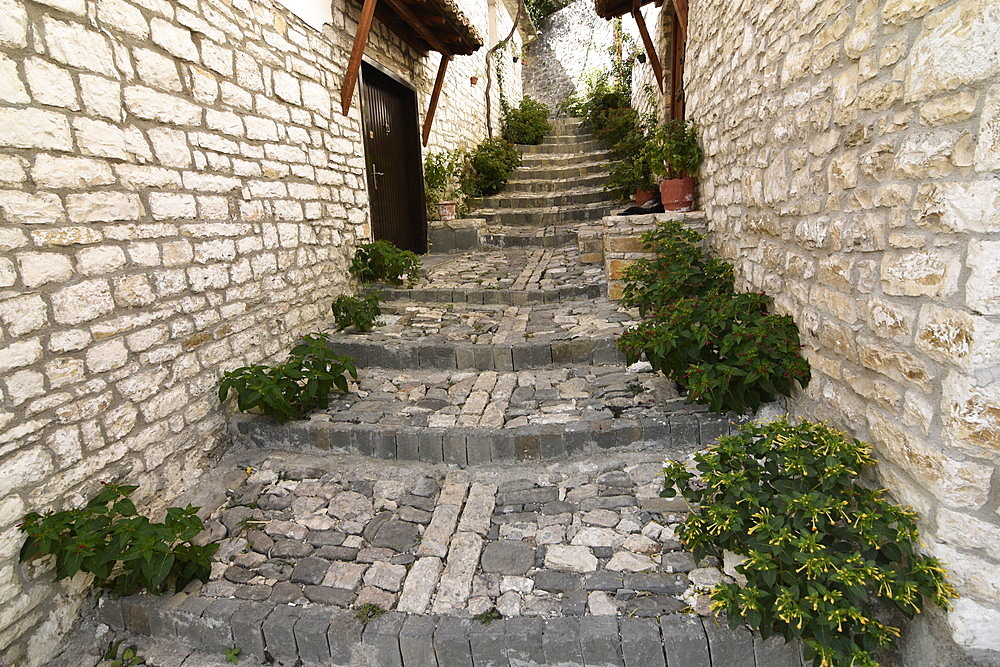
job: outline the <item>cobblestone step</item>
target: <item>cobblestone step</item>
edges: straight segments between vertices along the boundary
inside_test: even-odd
[[[578,162],[557,166],[548,167],[536,165],[530,167],[522,165],[515,171],[511,182],[517,183],[523,180],[543,180],[560,181],[572,185],[572,178],[587,179],[599,176],[606,179],[608,175],[608,165],[606,161],[587,161],[582,159]]]
[[[450,254],[480,249],[490,249],[497,250],[533,247],[538,248],[556,248],[577,244],[577,232],[576,225],[558,225],[538,227],[505,227],[501,225],[486,225],[483,219],[480,224],[467,224],[474,221],[457,221],[450,223],[434,222],[429,229],[429,243],[430,251],[435,254]]]
[[[409,301],[418,300],[428,303],[440,303],[504,305],[551,304],[572,301],[596,299],[606,295],[606,284],[602,283],[583,285],[572,285],[556,288],[513,291],[496,288],[448,289],[431,288],[421,289],[402,289],[387,287],[378,287],[384,301]]]
[[[595,175],[552,179],[548,178],[524,179],[515,179],[508,181],[505,192],[513,194],[521,192],[528,193],[556,193],[567,188],[602,188],[607,179],[607,174],[600,170]]]
[[[248,475],[226,476],[227,495],[209,491],[205,530],[220,540],[209,583],[195,582],[180,593],[162,599],[143,595],[99,599],[96,620],[140,645],[143,658],[162,667],[221,665],[221,652],[239,646],[242,659],[283,664],[368,666],[486,665],[802,667],[800,647],[758,637],[710,617],[708,591],[717,581],[730,581],[711,561],[696,562],[677,540],[677,528],[689,511],[684,500],[658,498],[663,452],[643,449],[544,465],[493,466],[465,470],[360,459],[246,452],[226,461]],[[386,613],[364,625],[355,614],[364,604],[379,605]],[[502,618],[486,624],[475,615],[495,608]],[[94,644],[95,653],[106,647],[106,638]]]
[[[597,203],[560,206],[502,209],[482,209],[477,211],[477,215],[482,217],[492,224],[498,224],[511,226],[522,225],[554,225],[572,222],[584,222],[598,220],[610,214],[621,207],[608,201],[601,201]]]
[[[548,139],[539,145],[521,145],[517,147],[526,156],[539,156],[551,154],[586,153],[600,152],[606,149],[603,144],[590,136],[584,135],[576,135],[570,139],[582,139],[578,141],[560,139],[562,140]]]
[[[488,209],[515,209],[556,206],[561,207],[592,203],[605,202],[610,200],[609,194],[601,187],[568,187],[557,193],[524,193],[506,192],[502,194],[482,199],[482,207]]]
[[[358,366],[403,369],[415,368],[501,370],[521,370],[552,365],[605,364],[624,363],[624,356],[615,349],[615,337],[636,320],[634,314],[605,299],[538,305],[493,305],[413,303],[392,301],[384,304],[382,320],[384,324],[367,333],[334,333],[330,346],[339,353],[350,355]]]
[[[530,153],[522,155],[522,166],[528,168],[548,168],[570,166],[580,163],[608,162],[611,158],[611,152],[602,147],[596,148],[598,149],[578,152]]]

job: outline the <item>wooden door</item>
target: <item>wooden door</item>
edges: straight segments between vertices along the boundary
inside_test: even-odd
[[[427,249],[426,212],[424,196],[419,134],[415,91],[367,63],[363,63],[361,94],[362,123],[371,219],[374,238],[389,241],[401,248],[424,254]]]
[[[678,17],[676,13],[672,13],[671,28],[672,34],[671,45],[671,69],[669,119],[685,119],[685,105],[683,79],[684,56],[685,44]]]

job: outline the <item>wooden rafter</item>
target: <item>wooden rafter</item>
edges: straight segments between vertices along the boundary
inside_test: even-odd
[[[359,22],[341,92],[342,114],[347,115],[358,79],[365,48],[372,23],[376,6],[377,0],[364,0]]]
[[[659,88],[660,92],[663,93],[663,73],[662,66],[651,38],[643,16],[639,7],[634,7],[631,12],[632,16],[636,23]]]
[[[444,54],[450,51],[426,26],[424,21],[419,18],[400,0],[384,0],[395,12],[407,22],[409,26],[435,50]]]
[[[442,54],[434,86],[432,92],[424,122],[422,134],[422,140],[423,146],[427,146],[432,124],[436,109],[443,86],[445,75],[451,56]]]
[[[688,11],[688,4],[687,0],[672,0],[673,7],[678,18],[678,22],[681,33],[681,40],[685,40],[686,38]]]

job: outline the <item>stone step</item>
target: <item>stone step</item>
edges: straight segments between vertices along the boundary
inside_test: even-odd
[[[577,152],[535,153],[529,153],[522,155],[522,166],[528,168],[554,168],[601,162],[607,165],[612,158],[611,152],[602,148],[601,149]]]
[[[382,324],[368,333],[336,332],[332,321],[325,329],[331,334],[330,347],[339,353],[351,356],[358,367],[459,370],[464,369],[515,371],[558,365],[579,365],[624,364],[626,358],[615,347],[615,337],[637,322],[638,314],[604,298],[593,300],[524,305],[490,305],[388,301],[383,306]]]
[[[431,253],[447,253],[464,252],[482,248],[495,250],[532,247],[537,248],[557,248],[577,243],[577,225],[541,227],[506,227],[499,225],[487,225],[485,219],[474,219],[469,221],[454,221],[450,223],[434,222],[429,227],[429,245]]]
[[[541,145],[557,144],[564,143],[574,144],[584,142],[593,141],[596,137],[587,129],[581,127],[567,131],[560,130],[547,134],[542,140]]]
[[[607,174],[597,169],[598,173],[588,176],[575,176],[563,179],[541,178],[532,179],[522,178],[509,180],[504,191],[509,194],[524,193],[558,193],[566,189],[579,188],[587,188],[602,189],[607,179]]]
[[[512,174],[512,178],[508,183],[528,180],[533,181],[558,181],[563,182],[569,179],[579,178],[584,179],[595,177],[608,178],[608,163],[603,161],[589,162],[582,160],[578,163],[552,167],[536,166],[521,166]]]
[[[605,149],[602,143],[590,137],[587,141],[547,141],[537,145],[526,145],[517,146],[524,156],[531,156],[551,154],[565,154],[572,153],[576,154],[601,151]]]
[[[548,304],[581,300],[591,300],[605,296],[607,292],[607,285],[602,281],[596,283],[524,290],[510,290],[498,288],[483,289],[479,288],[420,288],[404,289],[380,286],[376,287],[381,292],[383,301],[419,301],[427,303],[466,303],[480,305],[509,305]]]
[[[334,453],[464,466],[519,461],[547,460],[650,442],[669,448],[701,446],[728,432],[732,420],[686,404],[669,380],[645,366],[633,374],[619,364],[514,371],[410,369],[405,371],[372,367],[359,369],[359,380],[350,393],[333,396],[328,408],[313,413],[310,418],[281,425],[265,417],[242,415],[231,418],[229,432],[252,446],[267,450],[304,451],[318,449]]]
[[[484,218],[490,223],[513,226],[522,225],[552,225],[573,222],[582,222],[598,220],[610,214],[620,206],[608,201],[603,201],[591,204],[567,206],[558,206],[518,209],[482,209],[476,214]]]
[[[517,193],[508,191],[501,194],[485,198],[481,202],[482,208],[493,209],[514,209],[577,205],[609,201],[609,194],[602,188],[565,188],[559,192],[541,194],[535,193]]]

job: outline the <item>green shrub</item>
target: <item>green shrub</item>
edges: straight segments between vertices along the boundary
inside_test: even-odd
[[[285,363],[275,366],[253,365],[239,368],[224,375],[219,388],[219,399],[224,402],[231,391],[236,392],[238,409],[244,412],[256,408],[279,423],[302,418],[314,409],[326,407],[329,403],[329,394],[335,389],[345,393],[349,390],[348,375],[357,380],[356,367],[350,357],[335,354],[328,347],[329,338],[326,334],[314,333],[306,336],[292,349]]]
[[[655,174],[667,179],[673,179],[697,176],[703,157],[702,149],[699,142],[697,126],[693,122],[676,119],[656,128],[652,133],[649,148],[651,163]]]
[[[520,154],[515,147],[502,138],[485,139],[470,152],[467,169],[463,175],[463,190],[474,197],[489,196],[498,193],[506,184],[513,171],[520,165],[521,159]]]
[[[891,624],[901,615],[911,619],[928,600],[945,609],[956,595],[939,560],[919,555],[915,512],[889,503],[883,490],[870,490],[855,483],[861,472],[875,463],[868,445],[820,424],[805,422],[794,426],[783,420],[764,425],[753,423],[742,426],[738,435],[720,438],[718,444],[694,456],[701,481],[693,485],[694,474],[681,462],[671,461],[665,469],[664,497],[673,497],[678,489],[696,510],[683,523],[678,534],[698,559],[709,554],[721,558],[725,549],[746,557],[735,571],[747,578],[746,584],[721,583],[712,591],[713,608],[727,614],[731,627],[746,622],[765,638],[777,633],[788,641],[803,640],[806,659],[821,667],[877,667],[873,652],[881,648],[893,649],[900,629]]]
[[[380,293],[374,290],[363,297],[358,297],[347,295],[341,295],[332,303],[332,311],[338,330],[342,330],[352,326],[358,331],[364,333],[372,330],[381,314],[380,303]]]
[[[617,344],[631,364],[644,356],[655,369],[665,374],[687,392],[688,400],[707,405],[715,412],[756,410],[762,403],[791,393],[796,383],[807,387],[810,377],[809,363],[801,357],[799,333],[791,317],[771,314],[772,298],[760,293],[734,293],[732,266],[709,256],[701,247],[701,236],[676,221],[668,221],[643,236],[645,247],[655,253],[653,258],[638,261],[626,270],[623,303],[638,308],[644,319],[620,337]]]
[[[727,294],[733,291],[733,272],[731,264],[710,256],[701,248],[702,236],[677,220],[664,222],[642,236],[644,247],[655,255],[651,258],[639,260],[625,269],[622,301],[626,306],[638,308],[643,315],[655,311],[672,302],[685,297],[714,294]]]
[[[508,107],[504,104],[502,124],[502,135],[509,143],[518,144],[536,145],[541,143],[546,134],[550,132],[552,127],[548,120],[549,112],[546,106],[527,96],[520,101],[519,107]]]
[[[71,577],[81,571],[95,575],[94,582],[118,595],[127,595],[143,590],[159,594],[171,587],[178,592],[194,579],[207,582],[211,571],[211,557],[219,547],[216,543],[197,547],[190,542],[205,528],[194,506],[167,508],[164,523],[154,523],[139,515],[130,497],[138,486],[107,484],[84,508],[42,514],[31,512],[24,517],[21,530],[28,535],[20,551],[21,562],[48,555],[55,556],[56,580]]]
[[[428,207],[428,214],[431,219],[436,219],[440,216],[437,207],[441,202],[452,201],[457,201],[457,209],[461,210],[465,208],[465,197],[461,187],[461,178],[467,158],[465,151],[457,150],[428,153],[424,162],[425,197]]]
[[[544,27],[548,17],[553,13],[567,6],[571,0],[525,0],[525,6],[529,16],[536,27],[540,29]]]
[[[418,280],[421,263],[419,257],[411,251],[400,249],[388,241],[378,240],[358,246],[349,269],[350,273],[362,283],[383,283],[394,285],[412,284]]]

